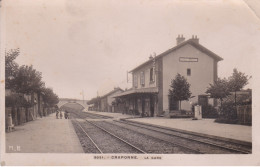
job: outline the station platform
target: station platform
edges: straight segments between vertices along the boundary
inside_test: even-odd
[[[168,127],[171,128],[184,130],[199,133],[216,136],[232,139],[244,141],[248,142],[252,142],[252,127],[243,125],[227,124],[217,123],[213,121],[216,119],[211,119],[193,120],[190,118],[181,119],[181,118],[175,119],[171,118],[158,118],[154,117],[156,118],[146,118],[130,119],[133,121],[151,124],[155,125]]]
[[[120,113],[111,113],[101,112],[89,111],[87,112],[92,112],[96,114],[104,115],[113,117],[116,119],[122,119],[128,118],[129,120],[143,123],[155,125],[160,126],[177,129],[189,131],[199,133],[216,136],[221,137],[238,140],[249,142],[252,142],[252,126],[240,125],[231,124],[227,124],[217,123],[213,121],[216,119],[211,119],[193,120],[190,118],[174,118],[158,117],[134,118],[133,116],[129,115],[124,115]]]
[[[20,126],[16,126],[14,131],[6,134],[6,152],[9,153],[84,153],[76,133],[70,120],[66,119],[56,119],[56,114],[54,113],[46,117],[40,118]]]

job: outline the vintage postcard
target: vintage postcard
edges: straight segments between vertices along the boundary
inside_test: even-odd
[[[1,166],[18,165],[85,165],[129,165],[158,165],[230,165],[260,165],[259,154],[259,84],[260,2],[255,0],[214,0],[210,1],[202,0],[195,1],[181,0],[70,0],[1,0],[1,8],[1,86],[1,131],[0,160]]]

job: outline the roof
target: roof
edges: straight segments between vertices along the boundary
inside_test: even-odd
[[[124,91],[120,88],[119,87],[115,88],[115,89],[100,97],[99,96],[94,98],[93,98],[86,103],[89,105],[93,104],[99,101],[103,98],[112,94],[119,90],[123,91],[122,92]]]
[[[100,99],[100,97],[97,97],[93,98],[87,102],[88,105],[93,104],[99,101]]]
[[[170,49],[164,52],[159,55],[158,55],[154,58],[156,59],[160,58],[178,49],[187,44],[190,44],[199,50],[203,52],[217,61],[220,61],[224,59],[222,58],[208,49],[203,46],[202,45],[198,43],[193,41],[193,39],[188,39],[190,40],[185,41]],[[149,59],[149,60],[136,67],[129,72],[132,72],[152,62],[153,60],[154,59]]]
[[[116,88],[113,90],[102,96],[100,97],[103,98],[112,94],[119,90],[121,90],[123,93],[123,90],[122,89],[118,87],[119,88]]]
[[[136,89],[132,89],[121,93],[114,96],[112,97],[119,97],[126,96],[132,94],[146,94],[153,93],[157,93],[159,92],[157,87],[152,87],[150,88],[146,88]]]

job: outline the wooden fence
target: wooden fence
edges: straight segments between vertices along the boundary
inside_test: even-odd
[[[237,106],[237,117],[238,119],[240,124],[252,125],[250,124],[252,124],[252,105],[240,105],[242,106]]]

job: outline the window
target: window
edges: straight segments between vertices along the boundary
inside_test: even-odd
[[[144,73],[143,70],[140,74],[140,83],[143,87],[145,84],[145,82]]]
[[[133,81],[134,84],[135,89],[138,85],[137,77],[138,76],[134,75],[134,83]]]
[[[187,71],[187,76],[191,76],[191,69],[188,68]]]
[[[154,82],[154,68],[150,68],[150,82]]]

